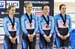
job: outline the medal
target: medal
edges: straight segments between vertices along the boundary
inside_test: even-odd
[[[66,26],[66,24],[62,24],[65,26]]]
[[[46,28],[49,28],[49,25],[47,25]]]
[[[50,27],[49,26],[49,17],[48,15],[46,20],[46,18],[43,14],[42,16],[44,19],[47,25],[46,28]],[[48,19],[48,20],[47,21],[47,19]]]
[[[12,24],[12,28],[14,31],[14,26]]]
[[[32,24],[30,24],[30,27],[32,27]]]
[[[10,17],[8,16],[9,19],[12,25],[12,29],[14,29],[15,21],[14,16],[13,19],[13,23]]]
[[[26,15],[29,21],[31,27],[32,25],[31,26],[32,21],[32,13],[29,17],[27,13],[26,12]]]
[[[60,15],[64,23],[63,25],[66,26],[66,14],[65,16],[65,20],[62,15],[61,13]]]

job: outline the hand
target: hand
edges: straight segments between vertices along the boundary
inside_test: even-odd
[[[16,37],[14,37],[13,40],[16,41]]]
[[[45,40],[48,42],[50,42],[50,38],[47,36],[46,35]]]
[[[65,40],[69,37],[67,36],[68,35],[64,36],[64,40]]]
[[[33,40],[33,35],[29,35],[28,38],[31,43]]]
[[[15,37],[11,39],[11,41],[13,44],[16,43],[16,37]]]
[[[64,36],[62,35],[58,36],[63,40],[64,40]]]
[[[50,39],[52,36],[46,36]]]
[[[50,42],[50,38],[52,37],[48,36],[47,37],[47,42]]]
[[[34,36],[34,35],[32,34],[30,35],[33,40]]]

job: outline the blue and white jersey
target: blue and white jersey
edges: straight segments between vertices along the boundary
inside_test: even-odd
[[[19,19],[15,17],[14,18],[13,20],[12,18],[10,22],[9,16],[6,16],[4,19],[4,28],[5,36],[6,34],[9,38],[13,38],[12,37],[10,34],[10,32],[16,31],[14,32],[16,32],[16,36],[18,39],[20,27],[19,23]],[[14,20],[14,27],[11,22],[12,21],[13,22]]]
[[[28,16],[27,12],[26,14],[22,15],[21,20],[21,24],[22,32],[23,30],[24,34],[27,34],[25,35],[29,34],[29,31],[27,30],[35,30],[33,32],[34,36],[38,30],[38,26],[37,17],[36,16],[32,14],[29,16]],[[29,19],[30,18],[32,19]]]
[[[43,15],[39,17],[39,29],[41,34],[45,35],[44,29],[45,30],[50,30],[50,34],[52,34],[54,30],[54,20],[52,16],[49,16],[45,17],[49,22],[48,24],[43,17]],[[49,17],[49,21],[48,19]],[[47,17],[48,17],[48,18],[47,19]]]
[[[66,32],[64,33],[70,33],[72,29],[72,25],[71,18],[70,16],[66,14],[63,16],[61,14],[57,14],[54,18],[55,25],[55,29],[57,33],[64,32],[62,33]],[[64,19],[64,20],[63,21],[63,19]]]

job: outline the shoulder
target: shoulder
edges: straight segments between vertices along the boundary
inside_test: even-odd
[[[4,21],[8,21],[9,20],[7,16],[3,18]]]
[[[35,20],[37,17],[37,15],[36,17],[33,13],[32,16]]]
[[[49,16],[49,18],[53,19],[53,16]]]
[[[39,20],[43,20],[42,14],[39,18]]]
[[[19,21],[19,19],[20,18],[14,17],[16,21]]]
[[[57,14],[54,16],[55,18],[60,16],[60,14]]]
[[[66,14],[67,18],[70,19],[72,17],[70,15]]]
[[[54,16],[54,19],[59,19],[60,18],[60,14],[58,14]]]

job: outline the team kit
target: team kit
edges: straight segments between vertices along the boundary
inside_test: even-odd
[[[20,31],[20,26],[21,28],[21,29],[23,32],[21,43],[22,49],[37,49],[35,48],[36,46],[36,34],[39,30],[39,36],[40,34],[39,40],[39,44],[38,42],[40,49],[53,49],[54,41],[55,40],[59,40],[56,42],[60,44],[57,45],[58,48],[56,49],[69,49],[70,43],[70,33],[72,30],[72,24],[70,15],[66,14],[66,6],[65,4],[61,4],[59,5],[59,9],[60,13],[59,13],[54,16],[50,16],[49,13],[50,12],[49,5],[45,4],[44,4],[41,6],[42,8],[41,7],[42,11],[42,15],[39,17],[38,17],[31,12],[32,10],[33,4],[29,2],[30,3],[25,3],[24,8],[25,6],[26,13],[21,16],[21,20],[18,20],[20,19],[14,16],[16,11],[16,10],[15,6],[11,5],[9,6],[7,10],[8,14],[5,18],[4,16],[4,19],[3,24],[4,24],[3,26],[5,34],[4,41],[4,49],[17,49],[18,43],[19,42],[17,42]],[[54,33],[56,36],[56,38],[54,38]]]

